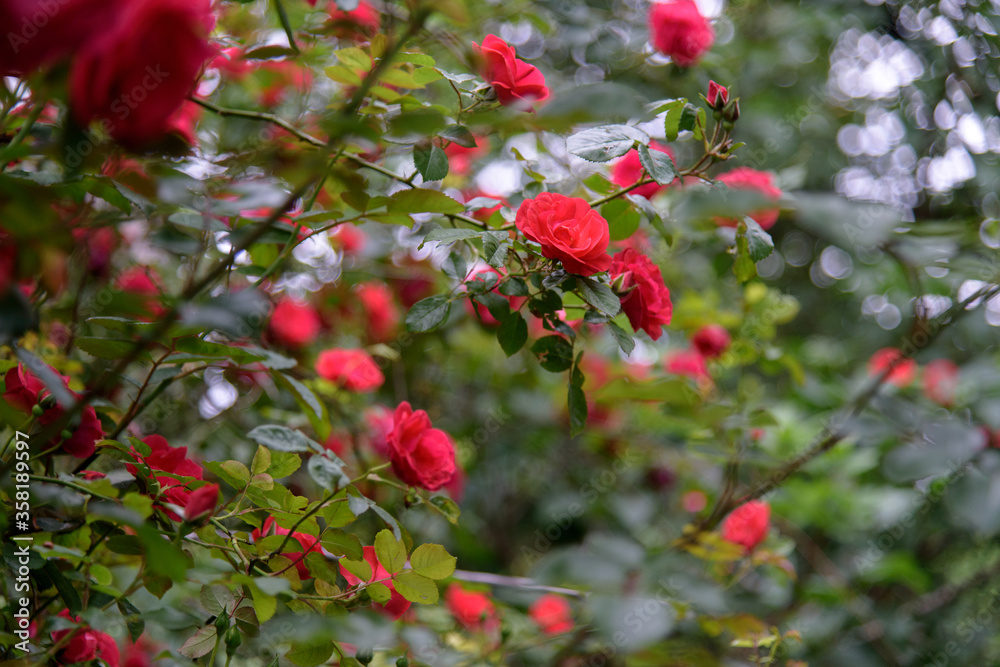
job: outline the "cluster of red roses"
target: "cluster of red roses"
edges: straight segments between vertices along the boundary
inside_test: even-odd
[[[143,443],[151,450],[146,454],[132,446],[131,453],[137,463],[141,463],[148,467],[150,473],[148,482],[155,482],[157,494],[155,507],[159,508],[171,519],[177,521],[183,519],[176,511],[182,509],[184,521],[195,522],[211,514],[217,506],[220,490],[218,484],[206,484],[192,490],[190,480],[203,481],[203,471],[201,466],[187,458],[187,447],[172,447],[162,436],[154,434],[143,439]],[[133,475],[137,475],[138,469],[135,464],[126,464],[127,470]]]
[[[51,633],[52,642],[62,646],[55,657],[59,664],[81,664],[99,660],[108,667],[150,667],[154,664],[156,654],[160,652],[159,648],[143,635],[134,642],[126,640],[124,656],[111,636],[82,622],[80,618],[71,614],[68,610],[64,609],[57,616],[69,622],[75,623],[77,627],[56,630]]]

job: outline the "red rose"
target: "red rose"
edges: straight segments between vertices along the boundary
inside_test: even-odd
[[[198,141],[196,131],[197,126],[204,111],[203,107],[192,101],[186,99],[177,111],[169,118],[167,130],[171,133],[177,135],[188,144],[192,146],[198,146]]]
[[[746,167],[739,167],[716,177],[716,181],[726,184],[728,188],[757,190],[767,197],[776,201],[781,197],[782,191],[774,185],[771,174]],[[751,217],[765,230],[771,228],[776,222],[780,212],[779,208],[771,208],[749,213]],[[720,218],[715,221],[722,226],[735,226],[739,224],[737,220]]]
[[[278,342],[290,348],[299,348],[315,340],[321,330],[321,321],[318,313],[311,305],[295,301],[289,298],[283,298],[276,304],[268,326],[270,335]]]
[[[500,103],[506,106],[514,106],[520,109],[529,110],[533,108],[534,104],[545,100],[549,94],[543,75],[537,68],[515,57],[515,52],[505,41],[491,34],[484,38],[482,45],[473,44],[483,60],[482,76],[493,88]]]
[[[667,372],[692,378],[700,382],[709,381],[711,380],[704,358],[697,350],[692,349],[676,352],[667,358],[665,367]]]
[[[714,41],[715,33],[709,22],[700,12],[694,0],[674,0],[670,2],[653,4],[649,16],[649,26],[652,42],[656,49],[672,58],[679,66],[688,67],[696,64],[711,47]]]
[[[366,243],[366,233],[354,225],[347,224],[345,225],[339,225],[329,232],[329,236],[335,247],[339,248],[346,256],[358,255],[363,249]]]
[[[301,580],[306,580],[312,577],[304,561],[305,557],[312,552],[322,553],[322,549],[318,538],[302,532],[295,532],[278,526],[272,516],[268,516],[261,529],[256,529],[251,532],[251,537],[254,542],[258,541],[264,537],[272,535],[287,535],[291,532],[291,540],[284,546],[293,548],[297,545],[302,551],[284,552],[280,554],[294,563]]]
[[[574,626],[571,607],[564,597],[553,594],[545,594],[533,603],[529,609],[529,615],[544,633],[551,635],[566,633],[572,630]]]
[[[639,181],[643,175],[643,168],[637,150],[631,149],[626,155],[615,161],[612,165],[610,175],[611,181],[621,187],[628,187]],[[634,189],[630,193],[650,199],[665,188],[669,187],[653,182]],[[665,153],[673,160],[674,156],[673,151],[668,147],[654,141],[649,145],[650,150],[654,150]],[[679,182],[675,178],[674,183]]]
[[[351,587],[364,583],[380,582],[386,585],[392,593],[389,601],[383,604],[372,604],[373,608],[382,612],[387,616],[395,620],[400,618],[409,608],[411,603],[395,590],[391,580],[391,576],[378,560],[373,546],[365,546],[363,549],[365,561],[370,565],[372,572],[371,578],[364,582],[340,565],[340,571]]]
[[[170,129],[169,121],[191,92],[204,64],[216,52],[207,39],[215,23],[210,0],[134,0],[121,4],[75,53],[70,78],[70,97],[74,118],[83,127],[100,118],[108,132],[117,140],[125,144],[142,145],[159,138]]]
[[[449,435],[438,429],[432,428],[430,419],[424,410],[413,411],[409,402],[401,402],[395,411],[393,430],[388,434],[387,441],[393,471],[404,483],[434,491],[439,489],[451,480],[456,470],[454,445]]]
[[[475,143],[474,147],[466,147],[454,142],[450,143],[444,150],[449,162],[449,172],[453,174],[464,176],[470,172],[474,163],[489,152],[490,146],[490,140],[486,137],[478,137],[474,137]]]
[[[721,110],[729,100],[729,93],[727,88],[718,84],[714,80],[710,80],[708,88],[708,93],[706,97],[709,105],[715,109]]]
[[[131,453],[133,459],[150,467],[151,475],[160,489],[160,496],[163,501],[155,506],[163,511],[171,520],[178,521],[182,518],[174,509],[187,507],[194,493],[188,487],[188,482],[177,477],[203,480],[203,471],[200,465],[188,459],[186,447],[172,447],[161,435],[153,434],[142,440],[151,450],[148,455],[143,455],[133,447]],[[131,475],[136,475],[138,470],[134,464],[126,464],[126,468]],[[169,473],[172,475],[158,475],[157,472]]]
[[[64,647],[59,652],[56,657],[59,664],[73,664],[89,662],[98,658],[111,667],[119,667],[120,655],[117,645],[110,635],[93,629],[85,625],[83,630],[75,630],[71,628],[55,631],[51,633],[53,643],[58,643],[67,636],[75,632]],[[57,615],[80,625],[81,619],[70,614],[66,608]]]
[[[205,517],[210,514],[214,513],[218,500],[220,489],[217,484],[209,484],[198,489],[191,493],[185,506],[184,516],[186,521],[191,522]]]
[[[629,247],[613,256],[610,273],[614,279],[621,278],[621,291],[626,292],[621,300],[621,306],[635,331],[644,330],[654,340],[658,340],[662,334],[662,326],[670,324],[672,313],[672,305],[669,291],[664,284],[661,271],[648,257]]]
[[[928,363],[923,372],[923,390],[926,397],[932,401],[946,407],[951,406],[955,399],[958,384],[959,374],[959,367],[948,359],[938,359]]]
[[[451,583],[445,594],[445,602],[448,609],[465,629],[471,631],[489,631],[496,628],[498,624],[497,611],[489,596],[484,593],[464,590],[458,583]]]
[[[886,381],[899,387],[905,387],[911,384],[915,378],[917,366],[915,360],[908,358],[903,358],[902,352],[895,348],[882,348],[872,355],[868,364],[868,371],[871,376],[881,376],[891,365],[892,369],[888,374]]]
[[[346,11],[334,8],[335,4],[331,2],[331,7],[329,14],[334,27],[333,34],[342,38],[359,37],[363,35],[374,35],[379,32],[381,21],[379,13],[367,2],[361,0],[354,10]]]
[[[389,408],[383,405],[373,405],[364,412],[364,420],[368,428],[368,440],[373,450],[382,457],[387,458],[390,454],[388,440],[389,434],[394,430],[394,412]]]
[[[766,502],[754,500],[746,503],[736,508],[724,521],[722,525],[722,535],[723,539],[732,543],[742,545],[748,553],[766,538],[769,528],[770,507]]]
[[[364,328],[368,332],[370,339],[377,341],[384,341],[392,336],[399,324],[400,315],[391,290],[383,283],[365,283],[357,287],[357,295],[363,306],[367,320]]]
[[[2,398],[13,407],[23,412],[30,413],[36,405],[41,405],[43,410],[37,421],[44,426],[50,424],[62,418],[64,408],[50,399],[50,393],[43,382],[19,363],[16,367],[10,369],[5,376],[5,392]],[[70,423],[66,428],[72,431],[71,436],[62,442],[61,451],[77,458],[86,458],[94,453],[96,444],[104,435],[100,421],[93,406],[87,405],[80,413],[75,427]],[[68,387],[69,378],[60,375],[64,385]],[[80,395],[70,391],[71,395],[78,399]]]
[[[115,281],[116,288],[127,293],[142,297],[140,307],[147,315],[159,316],[167,311],[160,302],[162,280],[156,270],[147,266],[133,266],[122,272]]]
[[[524,200],[517,211],[515,223],[527,239],[539,243],[545,257],[562,261],[564,269],[570,273],[587,276],[606,271],[610,268],[612,260],[606,253],[610,240],[608,222],[583,199],[543,191],[537,198]]]
[[[375,391],[383,384],[385,379],[383,374],[369,354],[359,349],[334,349],[321,351],[315,365],[317,373],[328,380],[350,391],[363,393]]]
[[[729,346],[731,339],[729,334],[726,329],[718,325],[713,324],[701,328],[692,336],[692,344],[705,358],[714,358],[720,356],[725,349]]]
[[[115,21],[115,15],[120,12],[125,4],[123,0],[64,0],[45,7],[35,0],[6,0],[0,3],[0,25],[4,26],[4,37],[0,42],[0,75],[24,74],[77,52],[95,34],[103,30],[106,25]]]

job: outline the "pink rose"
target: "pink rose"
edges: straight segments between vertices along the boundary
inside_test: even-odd
[[[667,360],[665,366],[666,371],[670,373],[692,378],[700,382],[711,381],[705,361],[702,355],[695,349],[674,352]]]
[[[606,251],[610,241],[608,222],[583,199],[554,193],[543,192],[537,198],[524,200],[517,211],[515,224],[528,240],[540,243],[544,257],[561,261],[566,271],[574,274],[588,276],[608,270],[613,262]]]
[[[544,77],[537,68],[515,57],[514,49],[503,40],[491,34],[484,38],[482,45],[472,43],[483,59],[482,76],[493,88],[501,104],[529,110],[537,103],[544,101],[550,95]]]
[[[673,1],[653,4],[649,14],[649,26],[652,42],[656,49],[672,58],[679,66],[689,67],[697,63],[712,46],[715,36],[714,30],[707,19],[701,14],[694,0],[671,0]]]
[[[621,292],[627,292],[621,299],[621,306],[635,331],[643,330],[654,340],[658,340],[662,334],[662,326],[670,324],[672,313],[672,305],[669,291],[664,284],[661,271],[648,257],[629,247],[613,256],[610,273],[614,280],[621,276]]]

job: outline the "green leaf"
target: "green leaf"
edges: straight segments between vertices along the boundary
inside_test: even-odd
[[[560,336],[553,335],[541,338],[534,343],[531,350],[538,358],[543,369],[552,372],[561,372],[567,370],[572,366],[573,358],[573,347],[566,339]]]
[[[734,272],[739,282],[744,283],[752,279],[757,276],[755,263],[750,255],[748,239],[745,234],[737,234],[736,257],[734,263]]]
[[[350,47],[334,51],[333,54],[341,64],[349,68],[366,72],[372,68],[373,63],[371,57],[362,49],[355,47]]]
[[[202,627],[179,648],[178,652],[191,660],[195,660],[209,654],[215,646],[217,638],[217,630],[214,624]]]
[[[581,295],[587,303],[596,308],[601,313],[610,317],[616,316],[621,309],[621,304],[619,299],[608,285],[588,277],[578,277],[577,283]]]
[[[527,341],[528,333],[527,323],[519,313],[513,312],[505,319],[501,323],[497,331],[497,339],[506,355],[510,357],[522,348]]]
[[[328,639],[322,639],[314,642],[293,643],[291,648],[285,656],[287,660],[300,667],[316,667],[324,664],[328,662],[334,651],[334,644],[332,640]]]
[[[120,359],[130,354],[135,345],[134,341],[104,338],[87,337],[78,337],[75,341],[75,346],[94,357],[102,359]]]
[[[608,223],[611,240],[616,241],[627,239],[638,229],[641,219],[641,215],[627,199],[615,199],[602,206],[600,213]]]
[[[675,167],[669,155],[664,152],[655,150],[651,151],[647,145],[641,145],[638,149],[638,153],[642,166],[651,177],[660,185],[669,185],[678,175]]]
[[[601,195],[606,195],[616,191],[618,186],[607,179],[603,174],[595,173],[584,180],[583,185],[590,190]]]
[[[284,452],[291,452],[322,451],[322,447],[299,432],[280,425],[263,425],[255,428],[248,433],[247,437],[256,442],[264,445],[275,451]]]
[[[350,480],[343,470],[345,463],[333,454],[314,454],[309,460],[307,468],[310,475],[323,489],[332,490],[342,488],[350,484]]]
[[[632,336],[614,321],[609,321],[607,324],[612,335],[618,344],[623,353],[627,355],[631,354],[635,347],[635,342]]]
[[[417,547],[410,556],[410,563],[413,572],[434,580],[444,579],[451,576],[455,570],[457,561],[456,557],[450,555],[443,546],[435,544],[424,544]]]
[[[231,613],[232,609],[235,605],[235,598],[231,590],[226,586],[219,584],[201,586],[199,598],[203,607],[208,614],[217,615],[224,613]]]
[[[505,267],[508,252],[511,247],[511,241],[509,235],[505,232],[483,232],[482,236],[484,252],[483,257],[487,262],[491,266],[499,270]]]
[[[476,148],[477,144],[473,134],[467,127],[456,124],[454,125],[449,125],[438,133],[439,136],[448,140],[460,146],[467,148]]]
[[[508,300],[498,294],[491,292],[485,292],[472,297],[477,302],[486,306],[492,316],[498,321],[503,322],[510,316],[510,305]]]
[[[323,533],[321,543],[324,548],[335,555],[348,558],[355,560],[363,560],[363,548],[357,536],[338,530],[328,530]]]
[[[406,327],[408,331],[417,332],[427,332],[438,328],[446,321],[450,312],[451,303],[446,296],[436,295],[422,300],[415,303],[406,316]]]
[[[424,238],[421,244],[433,241],[441,243],[450,243],[461,240],[481,237],[484,232],[478,230],[468,229],[455,229],[442,227],[431,230]]]
[[[632,149],[635,142],[648,143],[649,138],[646,133],[635,127],[624,125],[608,125],[582,131],[570,136],[566,141],[567,150],[571,153],[586,160],[594,162],[605,162],[625,154]]]
[[[521,277],[508,277],[500,286],[497,291],[506,296],[529,296],[530,292],[526,283]]]
[[[388,212],[393,213],[426,213],[459,214],[465,211],[464,205],[439,191],[420,188],[411,188],[394,193],[388,200]]]
[[[125,619],[127,629],[130,637],[133,642],[137,641],[144,631],[145,623],[141,611],[126,599],[122,598],[117,600],[117,606],[120,612]]]
[[[275,480],[288,476],[298,470],[301,465],[301,456],[297,453],[293,452],[270,451],[271,462],[266,472]]]
[[[692,104],[685,102],[682,108],[678,124],[678,129],[681,131],[690,131],[695,129],[697,117],[697,108],[692,105]],[[668,135],[668,140],[673,140]]]
[[[457,525],[461,512],[457,504],[451,499],[443,495],[436,495],[429,499],[430,504],[437,508],[448,520],[452,525]]]
[[[413,153],[413,160],[416,168],[425,182],[441,180],[447,176],[449,169],[449,164],[447,156],[441,148],[434,143],[428,148],[415,147]]]
[[[339,562],[347,571],[363,582],[368,582],[372,577],[372,568],[368,561],[361,558],[357,559],[341,558]]]
[[[406,551],[402,542],[396,539],[391,530],[382,529],[376,536],[374,542],[375,553],[379,561],[382,565],[391,575],[400,572],[406,564]]]
[[[665,137],[668,142],[675,141],[678,136],[683,112],[687,103],[685,99],[677,99],[669,102],[664,105],[667,111],[664,120]]]
[[[585,394],[581,386],[574,383],[570,383],[568,389],[568,398],[567,398],[570,421],[570,432],[571,436],[575,436],[582,432],[586,426],[588,415],[588,407]]]
[[[152,573],[165,576],[176,582],[185,581],[190,564],[188,557],[176,546],[167,540],[150,524],[143,524],[136,531],[143,546],[148,570]]]
[[[754,262],[758,262],[764,259],[770,255],[774,248],[774,243],[770,235],[751,217],[745,217],[740,228],[740,234],[744,234],[747,240],[749,256]]]
[[[406,599],[412,602],[422,604],[436,604],[439,598],[439,591],[434,581],[409,569],[394,576],[393,581],[395,590]]]
[[[230,460],[219,464],[222,470],[229,474],[230,477],[236,480],[240,483],[236,488],[240,489],[246,486],[249,482],[251,476],[250,472],[243,463],[234,460]]]

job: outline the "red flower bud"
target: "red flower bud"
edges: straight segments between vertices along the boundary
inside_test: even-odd
[[[725,106],[729,99],[729,93],[727,88],[718,84],[713,80],[709,82],[707,100],[710,106],[716,110],[720,110]]]

